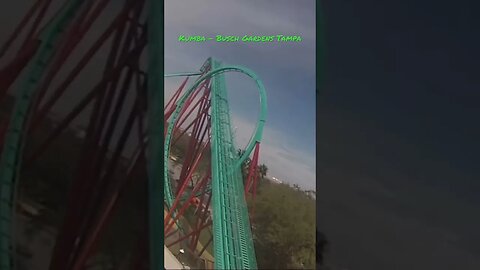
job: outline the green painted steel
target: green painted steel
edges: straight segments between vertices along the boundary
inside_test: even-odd
[[[164,258],[163,225],[164,210],[162,201],[163,187],[161,180],[163,171],[168,172],[168,170],[161,166],[163,131],[163,101],[164,97],[163,90],[163,69],[162,65],[163,59],[163,1],[150,0],[148,8],[149,9],[148,20],[148,79],[148,133],[149,139],[148,156],[148,165],[149,215],[149,245],[150,269],[157,270],[163,269]]]
[[[16,186],[24,144],[25,130],[29,117],[30,109],[36,98],[35,92],[46,70],[46,66],[51,62],[55,54],[55,48],[66,28],[80,10],[85,1],[81,0],[71,0],[64,5],[54,18],[44,29],[45,29],[40,35],[41,45],[32,59],[25,68],[25,71],[20,78],[20,83],[14,107],[6,137],[0,163],[0,270],[9,270],[14,268],[13,256],[14,252],[14,245],[12,229],[12,216],[14,218]]]
[[[257,76],[251,70],[237,66],[222,66],[220,62],[209,58],[202,68],[203,69],[210,64],[211,70],[202,75],[184,94],[180,99],[169,123],[165,140],[164,157],[164,167],[168,169],[169,151],[174,126],[187,99],[201,83],[207,79],[212,77],[211,98],[211,135],[212,193],[214,245],[215,269],[256,269],[257,265],[248,214],[248,208],[245,200],[243,182],[241,171],[241,164],[252,152],[256,143],[261,140],[267,114],[266,93],[264,86]],[[237,150],[232,131],[224,73],[232,71],[243,73],[255,80],[259,90],[261,108],[257,126],[247,146],[244,154],[239,158],[237,154]],[[165,173],[164,191],[167,207],[171,207],[174,197],[168,173]]]

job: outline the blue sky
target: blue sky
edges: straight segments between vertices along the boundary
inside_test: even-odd
[[[198,69],[209,56],[222,60],[227,64],[240,65],[250,68],[263,80],[268,93],[268,117],[261,149],[261,161],[269,166],[270,175],[309,189],[315,189],[315,15],[314,0],[290,1],[284,0],[266,1],[228,1],[209,0],[196,3],[192,1],[167,1],[165,5],[165,72],[189,71]],[[258,97],[253,82],[247,78],[237,74],[227,74],[233,124],[238,127],[236,136],[239,146],[244,146],[250,137],[257,117],[258,109]],[[177,38],[181,35],[242,35],[246,34],[259,35],[300,35],[304,41],[298,43],[273,43],[261,44],[227,43],[178,43]],[[71,104],[78,102],[79,95],[83,96],[86,89],[91,89],[98,79],[98,69],[105,61],[106,53],[101,53],[94,57],[88,68],[81,74],[62,100],[62,104],[54,109],[61,115],[71,110]],[[15,1],[15,7],[4,14],[4,24],[0,25],[0,41],[4,40],[30,5],[27,0]],[[114,17],[110,16],[101,16],[100,21],[79,45],[80,49],[84,50],[90,46],[92,41]],[[75,61],[69,61],[59,73],[59,79],[71,70],[80,55],[75,53],[72,57]],[[167,98],[178,85],[178,80],[169,79],[165,82]],[[112,8],[118,8],[111,5],[108,10],[113,14]],[[87,118],[83,117],[79,122],[84,123]],[[52,84],[58,84],[60,80],[55,80]],[[122,122],[125,117],[121,116]]]
[[[253,2],[245,1],[227,1],[209,0],[200,2],[187,1],[166,1],[165,6],[165,73],[197,70],[209,56],[214,57],[228,64],[245,66],[253,70],[262,80],[267,90],[268,100],[268,117],[261,149],[261,161],[269,167],[270,175],[304,188],[315,189],[315,28],[315,1],[307,0],[294,2],[283,0]],[[258,115],[259,99],[253,80],[238,74],[226,74],[233,124],[236,128],[237,144],[244,147],[250,137]],[[186,43],[178,42],[178,35],[203,35],[213,37],[217,35],[298,35],[302,37],[302,41],[298,43],[218,43],[214,42],[198,43]],[[179,84],[179,79],[165,79],[166,99],[171,96],[172,92]]]

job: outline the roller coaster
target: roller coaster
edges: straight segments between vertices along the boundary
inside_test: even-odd
[[[122,226],[141,227],[127,245],[131,248],[120,255],[122,262],[104,269],[162,269],[161,248],[175,235],[181,235],[174,242],[189,241],[193,255],[200,257],[209,244],[213,242],[215,269],[253,269],[257,268],[246,197],[251,195],[254,199],[260,143],[266,115],[266,94],[262,83],[252,71],[239,66],[225,66],[213,59],[208,59],[199,72],[165,75],[159,66],[163,58],[163,32],[160,28],[163,11],[162,1],[130,0],[36,0],[0,49],[0,106],[5,107],[5,99],[13,96],[13,106],[7,119],[0,118],[0,270],[19,270],[16,225],[18,221],[19,191],[36,171],[32,168],[45,165],[44,157],[58,148],[69,148],[72,157],[61,157],[72,169],[67,180],[66,201],[59,201],[61,222],[55,229],[55,241],[48,270],[96,269],[96,261],[102,258],[103,246],[117,216],[126,206],[120,202],[137,188],[146,195],[145,205],[129,220],[122,219]],[[257,127],[246,149],[238,155],[230,121],[227,93],[224,76],[225,72],[240,72],[253,79],[260,90],[261,112]],[[168,105],[164,107],[162,77],[183,76],[187,77]],[[189,140],[182,159],[180,178],[174,180],[169,173],[171,154],[185,137]],[[83,125],[80,147],[67,146],[59,139],[79,124]],[[213,237],[208,241],[201,241],[202,233],[213,227]],[[198,77],[193,84],[181,95],[189,77]],[[245,178],[242,174],[242,166],[248,158],[250,164]],[[193,205],[197,208],[190,214]]]
[[[186,217],[188,229],[178,222],[175,226],[185,235],[168,245],[173,245],[184,239],[190,238],[192,253],[198,245],[199,236],[210,224],[208,217],[211,213],[211,222],[213,226],[213,248],[216,269],[256,269],[257,267],[246,197],[251,193],[254,198],[257,178],[259,149],[266,117],[267,109],[265,88],[257,76],[249,69],[237,66],[225,66],[219,61],[209,58],[198,72],[165,75],[166,77],[183,76],[187,77],[172,97],[165,108],[165,127],[164,168],[171,168],[172,159],[170,154],[171,146],[179,142],[180,138],[190,131],[188,141],[184,142],[187,146],[182,154],[184,156],[180,175],[176,181],[172,181],[169,172],[165,169],[164,195],[167,214],[164,223],[166,241],[173,235],[171,231],[177,221],[182,220],[186,211],[193,205],[195,213],[190,219]],[[255,81],[259,91],[261,108],[256,128],[244,151],[238,152],[232,128],[225,77],[225,72],[239,72],[249,77]],[[242,171],[244,162],[253,153],[245,180]],[[185,92],[188,79],[193,76],[199,76]],[[199,168],[202,163],[207,165],[203,170]],[[205,245],[198,254],[201,255],[205,250]],[[213,212],[209,213],[211,203]],[[196,180],[192,179],[197,174]]]

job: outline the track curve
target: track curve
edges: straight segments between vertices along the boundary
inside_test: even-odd
[[[258,121],[254,132],[246,147],[245,151],[235,164],[235,168],[239,168],[244,161],[249,157],[253,150],[256,142],[260,142],[263,134],[263,130],[267,116],[267,99],[265,87],[262,82],[255,73],[246,67],[236,66],[225,66],[211,71],[200,77],[186,92],[179,100],[175,110],[172,115],[172,119],[169,123],[164,149],[164,168],[168,168],[169,157],[170,153],[170,146],[173,129],[178,120],[181,111],[184,107],[186,100],[201,83],[210,78],[228,72],[237,72],[242,73],[253,79],[256,82],[260,96],[260,103],[261,107]],[[164,188],[165,192],[165,196],[168,207],[170,207],[173,200],[173,196],[168,174],[168,170],[164,170],[164,174],[165,184]],[[191,73],[169,74],[164,77],[199,75],[196,73]]]
[[[265,87],[257,75],[250,69],[239,66],[222,66],[220,62],[209,58],[204,66],[210,66],[210,71],[204,70],[204,72],[186,91],[175,104],[175,108],[167,125],[166,135],[164,145],[164,195],[165,203],[172,217],[177,213],[176,209],[179,199],[174,196],[172,184],[169,175],[170,149],[175,128],[180,116],[184,111],[187,101],[202,84],[210,80],[211,98],[211,139],[209,139],[211,158],[211,192],[213,200],[213,217],[215,268],[222,269],[256,269],[257,267],[252,235],[241,172],[243,163],[251,154],[261,141],[267,114],[267,101]],[[246,75],[255,81],[260,97],[260,113],[255,129],[243,153],[237,158],[236,149],[230,123],[230,119],[224,73],[228,72],[238,72]],[[165,75],[165,77],[199,75],[194,72]],[[184,183],[178,194],[185,189]],[[181,213],[185,208],[184,206],[179,212]]]
[[[53,59],[55,46],[60,40],[61,35],[66,27],[80,10],[85,1],[77,0],[70,0],[62,9],[46,28],[41,36],[41,44],[36,53],[32,61],[27,65],[25,75],[22,81],[10,121],[9,128],[7,132],[0,162],[0,189],[1,193],[0,206],[0,269],[5,270],[9,270],[15,267],[13,259],[15,252],[12,229],[12,220],[14,216],[15,206],[15,197],[18,173],[24,146],[25,131],[29,118],[31,106],[35,103],[35,95],[34,91],[39,84],[42,77],[46,70],[43,68]]]

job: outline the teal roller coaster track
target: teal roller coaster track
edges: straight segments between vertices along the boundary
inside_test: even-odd
[[[215,269],[256,269],[257,266],[247,205],[244,193],[245,188],[241,170],[243,162],[253,153],[255,147],[260,143],[267,114],[266,91],[260,79],[249,69],[237,66],[224,66],[218,61],[210,58],[203,66],[211,68],[203,72],[200,77],[194,82],[177,102],[175,109],[171,115],[166,134],[164,152],[164,168],[169,168],[170,152],[170,146],[177,122],[189,99],[204,82],[209,81],[210,85],[211,117],[210,145],[211,157],[211,185],[213,204],[213,228],[214,234],[213,241],[215,264]],[[237,149],[232,130],[226,85],[224,76],[225,72],[241,72],[255,81],[259,91],[261,108],[256,128],[242,155],[237,156]],[[172,184],[167,169],[165,175],[164,191],[165,201],[168,209],[176,206]],[[189,75],[195,73],[184,73],[177,76]]]
[[[57,0],[63,5],[53,13],[50,0],[37,0],[32,6],[0,51],[0,60],[5,61],[5,52],[17,50],[16,56],[0,69],[0,103],[14,85],[15,105],[10,113],[6,132],[0,127],[0,153],[0,270],[15,270],[16,244],[14,223],[18,202],[17,192],[21,173],[29,169],[30,164],[43,161],[41,157],[61,134],[71,127],[80,115],[88,119],[81,149],[72,163],[75,167],[69,189],[62,222],[56,230],[57,236],[50,263],[50,270],[82,270],[94,257],[121,195],[138,172],[148,181],[138,183],[148,185],[148,232],[138,237],[138,249],[132,248],[136,259],[130,264],[132,269],[162,269],[161,253],[175,226],[182,235],[175,242],[190,239],[189,246],[199,258],[212,241],[215,269],[257,269],[247,198],[251,193],[254,198],[259,149],[267,112],[266,93],[262,83],[255,73],[245,67],[224,65],[210,57],[199,71],[165,75],[159,66],[163,58],[163,31],[160,27],[163,11],[162,1],[124,0],[122,8],[108,13],[111,21],[105,29],[99,23],[94,31],[89,31],[113,0]],[[256,128],[244,151],[239,156],[232,129],[225,77],[226,72],[241,73],[254,80],[259,90],[261,108]],[[79,99],[68,104],[69,110],[39,145],[24,157],[26,141],[36,133],[67,91],[75,92]],[[72,89],[85,68],[102,48],[107,48],[108,55],[103,68],[91,81],[96,83],[89,89]],[[168,174],[172,150],[186,132],[191,133],[178,180]],[[169,106],[163,105],[162,77],[187,77]],[[127,174],[124,178],[115,176],[122,156],[129,160]],[[133,137],[135,154],[125,154],[126,142]],[[15,46],[21,31],[27,32],[23,46]],[[243,162],[253,155],[247,175],[242,171]],[[148,63],[141,63],[140,56],[148,45]],[[209,241],[201,240],[202,233],[213,227]],[[125,123],[118,123],[122,111],[129,112]],[[188,79],[197,78],[181,96]],[[186,213],[193,207],[195,212],[193,221]],[[83,46],[76,46],[85,40],[87,33],[91,36]],[[57,75],[64,68],[68,72],[65,77]],[[162,212],[164,213],[164,233],[161,232]],[[164,133],[159,121],[164,118]],[[127,101],[127,92],[135,96]],[[71,56],[74,51],[80,59]]]

